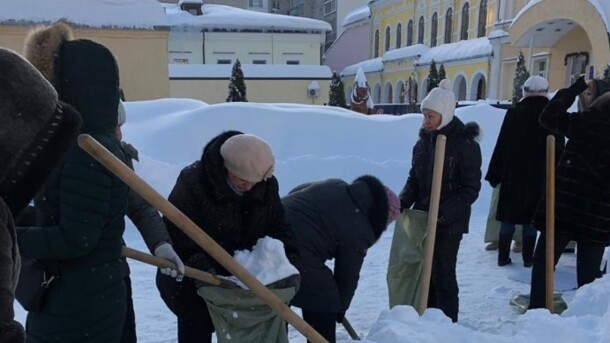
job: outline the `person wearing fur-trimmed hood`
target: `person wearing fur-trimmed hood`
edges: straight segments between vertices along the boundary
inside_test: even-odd
[[[28,342],[118,342],[121,336],[126,308],[121,259],[121,239],[124,229],[128,190],[127,186],[77,145],[73,144],[42,190],[35,196],[36,226],[18,228],[18,242],[22,254],[56,267],[56,277],[47,289],[45,297],[38,309],[29,311],[27,318],[27,330]],[[71,28],[62,22],[32,30],[26,40],[25,56],[53,85],[60,99],[76,108],[84,121],[80,132],[89,134],[119,159],[126,160],[114,131],[117,125],[119,94],[119,75],[118,66],[110,50],[98,43],[85,39],[72,40]]]
[[[35,68],[15,52],[0,48],[0,113],[2,124],[0,128],[0,343],[20,343],[25,341],[25,334],[22,325],[14,320],[14,308],[15,292],[20,270],[20,256],[13,218],[17,218],[46,179],[50,172],[73,143],[79,131],[81,123],[80,115],[73,108],[57,100],[57,94],[53,88]]]
[[[442,180],[440,202],[428,303],[428,307],[441,309],[454,323],[458,321],[459,300],[458,296],[459,290],[456,275],[457,254],[463,234],[468,234],[471,206],[478,197],[481,186],[481,166],[482,160],[480,147],[477,141],[479,134],[479,125],[473,122],[465,124],[454,115],[456,103],[449,78],[440,82],[439,87],[433,89],[422,102],[421,107],[424,117],[419,139],[414,146],[410,171],[405,185],[400,195],[401,209],[412,208],[424,211],[429,211],[436,139],[440,134],[447,137]]]
[[[291,304],[302,309],[303,318],[329,342],[335,342],[336,322],[341,323],[355,293],[358,283],[360,271],[367,251],[380,237],[399,212],[399,198],[378,179],[370,175],[364,175],[349,183],[339,179],[330,179],[303,184],[291,190],[289,194],[282,198],[287,220],[295,236],[301,263],[300,271],[302,279],[301,287]],[[325,263],[334,259],[334,270],[329,269]]]

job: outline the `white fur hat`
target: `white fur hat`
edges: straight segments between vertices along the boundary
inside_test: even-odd
[[[421,110],[426,109],[432,110],[442,115],[442,121],[438,129],[445,127],[453,119],[456,105],[455,95],[451,89],[452,82],[448,79],[443,79],[439,84],[439,86],[431,90],[429,94],[425,97],[421,104]]]
[[[530,95],[535,94],[546,95],[548,91],[549,87],[548,81],[544,78],[537,75],[535,75],[528,78],[523,85],[523,89],[524,95]]]
[[[220,149],[220,153],[224,160],[224,166],[234,175],[246,181],[253,182],[258,182],[263,181],[271,177],[274,170],[274,157],[271,149],[268,143],[262,139],[252,134],[238,134],[227,139],[222,145]]]
[[[119,100],[118,111],[118,126],[122,126],[126,121],[126,112],[123,103],[123,101]]]

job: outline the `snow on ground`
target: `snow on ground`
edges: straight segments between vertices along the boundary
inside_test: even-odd
[[[235,129],[259,135],[271,143],[277,161],[276,172],[282,196],[299,183],[333,177],[338,177],[350,181],[363,174],[374,174],[398,193],[405,182],[411,159],[411,152],[421,125],[421,114],[399,116],[364,116],[350,111],[328,107],[306,105],[237,103],[210,105],[193,100],[177,99],[151,101],[125,103],[129,118],[123,130],[124,139],[140,149],[140,163],[136,163],[136,171],[162,194],[168,195],[181,168],[199,158],[205,143],[222,130]],[[509,300],[517,294],[529,292],[529,285],[508,278],[516,274],[529,272],[522,267],[520,255],[512,253],[514,264],[501,268],[496,265],[497,252],[485,252],[483,239],[491,189],[485,182],[479,198],[474,205],[469,234],[464,237],[459,251],[457,272],[460,289],[459,324],[453,324],[436,309],[427,310],[421,318],[409,307],[399,307],[389,310],[385,278],[393,228],[393,224],[369,251],[362,268],[360,283],[350,309],[346,316],[359,334],[370,342],[384,343],[407,342],[534,342],[538,341],[571,342],[610,342],[610,278],[606,277],[576,292],[567,290],[563,295],[571,307],[562,316],[551,315],[544,310],[531,311],[522,316],[509,305]],[[161,301],[155,286],[155,268],[130,261],[139,340],[146,343],[176,342],[176,319]],[[465,121],[477,121],[482,129],[483,176],[496,140],[504,112],[483,103],[457,109],[458,116]],[[146,252],[142,238],[129,222],[124,236],[129,246]],[[574,270],[575,259],[573,254],[563,255],[558,265],[568,270]],[[301,343],[307,341],[292,327],[289,334],[291,342]],[[337,327],[338,341],[349,341],[346,331]],[[17,319],[24,323],[26,313],[16,304]]]

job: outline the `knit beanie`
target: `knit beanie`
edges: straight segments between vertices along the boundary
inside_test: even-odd
[[[388,224],[395,220],[398,215],[400,212],[400,201],[398,197],[392,190],[387,187],[384,186],[388,201],[388,218],[387,222]]]
[[[523,97],[532,96],[547,96],[548,91],[549,87],[548,81],[544,78],[537,75],[535,75],[528,78],[525,82],[523,86]]]
[[[257,136],[250,134],[238,134],[227,139],[220,148],[220,153],[224,160],[224,166],[234,175],[246,181],[255,183],[266,180],[272,176],[275,163],[271,148],[267,142]]]
[[[421,110],[426,109],[432,110],[442,115],[442,120],[441,125],[436,129],[440,129],[446,126],[453,119],[456,105],[455,95],[451,89],[452,84],[449,79],[443,79],[439,84],[439,86],[431,90],[429,94],[425,97],[421,104]]]
[[[123,101],[119,101],[118,112],[118,121],[117,126],[122,126],[126,121],[126,112],[123,103]]]

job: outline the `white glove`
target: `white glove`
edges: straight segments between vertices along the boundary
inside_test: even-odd
[[[185,267],[181,259],[176,253],[173,248],[169,243],[165,242],[158,246],[154,251],[154,255],[160,258],[165,259],[173,263],[177,266],[178,270],[177,271],[173,269],[169,268],[160,268],[161,273],[175,278],[177,282],[181,282],[185,272]]]

